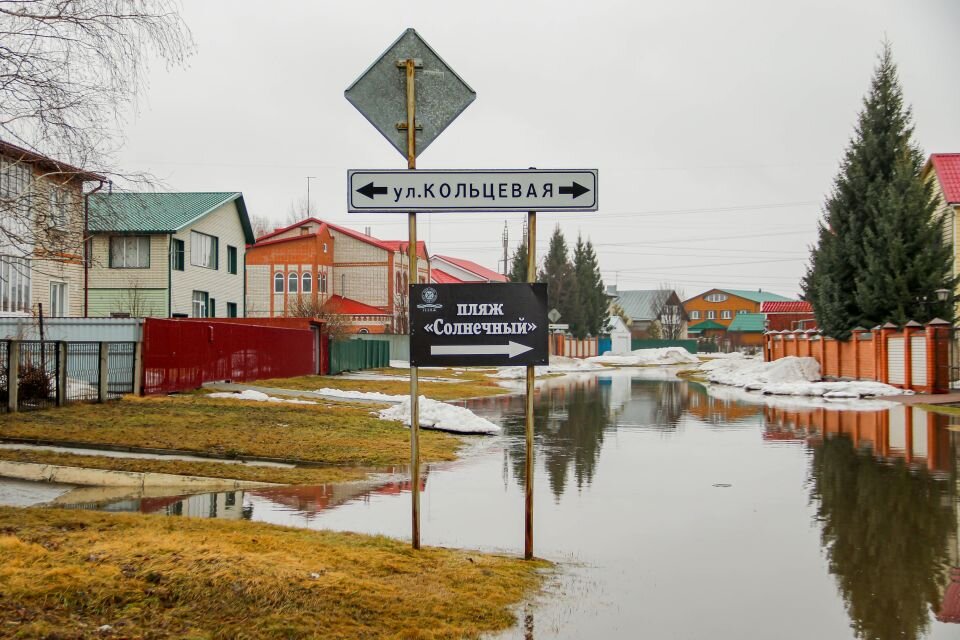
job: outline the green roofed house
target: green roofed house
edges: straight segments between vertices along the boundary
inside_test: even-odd
[[[90,262],[87,289],[89,316],[174,317],[241,317],[245,315],[244,274],[245,247],[255,240],[242,194],[238,192],[200,192],[196,193],[96,193],[89,197]]]

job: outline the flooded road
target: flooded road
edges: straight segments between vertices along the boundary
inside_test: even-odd
[[[826,406],[809,401],[774,400],[682,381],[661,370],[623,370],[544,381],[536,403],[535,551],[562,566],[546,593],[520,611],[521,625],[502,637],[509,638],[935,639],[960,638],[960,509],[957,474],[960,436],[944,418],[884,401]],[[474,451],[455,463],[431,466],[422,484],[422,543],[523,553],[523,398],[513,397],[474,401],[470,408],[505,427],[505,436],[480,440]],[[193,496],[89,500],[76,507],[257,520],[302,527],[338,529],[407,537],[409,533],[409,484],[384,478],[370,483],[284,488]]]

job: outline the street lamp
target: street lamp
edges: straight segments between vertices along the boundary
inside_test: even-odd
[[[949,299],[951,291],[947,289],[942,288],[934,291],[935,294],[938,301],[945,302]]]

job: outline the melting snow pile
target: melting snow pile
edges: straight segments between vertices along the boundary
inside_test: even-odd
[[[254,390],[248,389],[238,393],[226,392],[222,392],[207,394],[211,398],[218,398],[253,401],[264,402],[288,403],[299,404],[318,404],[313,401],[293,399],[287,399],[270,396],[264,393]]]
[[[378,392],[370,392],[343,390],[328,388],[321,388],[313,392],[321,395],[335,398],[367,400],[394,403],[399,402],[408,397],[407,395],[395,395],[385,394]]]
[[[459,433],[496,434],[500,433],[501,429],[498,425],[478,416],[468,409],[420,396],[419,401],[419,423],[422,428],[426,428]],[[400,421],[410,426],[411,417],[409,397],[405,397],[403,401],[379,412],[379,418],[386,420]]]
[[[584,372],[601,370],[605,367],[599,364],[582,359],[569,358],[560,356],[551,356],[549,366],[535,366],[535,375],[540,376],[548,374]],[[489,377],[500,379],[521,379],[526,377],[526,367],[519,366],[504,368],[493,374],[488,374]]]
[[[870,381],[851,381],[821,382],[819,363],[813,358],[790,356],[770,362],[764,362],[755,358],[732,358],[718,359],[702,364],[699,369],[708,374],[709,381],[774,395],[819,396],[826,398],[852,398],[900,395],[908,392],[882,383]]]
[[[700,362],[699,358],[681,347],[667,347],[651,349],[638,349],[627,355],[604,355],[592,357],[587,359],[591,363],[621,366],[675,365],[682,364],[694,364]]]

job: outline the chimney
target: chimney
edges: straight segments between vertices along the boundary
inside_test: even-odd
[[[616,284],[612,284],[607,286],[607,294],[615,296],[618,295],[618,287]]]

